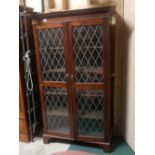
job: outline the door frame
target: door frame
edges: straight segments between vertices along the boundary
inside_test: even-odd
[[[42,78],[41,61],[41,55],[39,50],[38,33],[39,30],[42,29],[54,28],[61,27],[63,28],[64,36],[64,56],[65,64],[66,74],[69,73],[69,65],[68,60],[69,60],[68,56],[67,37],[67,27],[66,23],[62,21],[63,22],[57,23],[42,23],[35,25],[33,25],[34,40],[35,46],[35,50],[37,67],[37,71],[39,84],[39,88],[41,104],[42,113],[43,121],[43,128],[44,134],[49,134],[66,138],[73,138],[73,131],[72,110],[72,106],[70,98],[70,91],[69,86],[70,80],[68,77],[67,80],[65,82],[55,81],[43,81]],[[52,87],[57,87],[66,88],[67,94],[68,113],[68,117],[70,133],[69,134],[61,132],[57,132],[49,130],[48,130],[47,126],[47,122],[46,109],[44,99],[44,94],[43,90],[45,86]]]
[[[88,84],[80,83],[75,83],[74,80],[71,80],[71,88],[70,86],[71,91],[72,103],[73,109],[74,129],[74,136],[75,140],[86,141],[92,142],[96,141],[97,142],[106,141],[108,142],[110,138],[110,118],[111,113],[110,89],[110,80],[111,76],[110,69],[111,71],[110,60],[110,42],[109,37],[110,33],[109,26],[110,26],[109,19],[107,19],[99,17],[95,19],[78,19],[75,21],[71,21],[69,22],[68,33],[69,33],[68,38],[68,44],[70,51],[69,50],[70,56],[70,74],[74,76],[75,71],[74,69],[74,65],[73,47],[73,41],[72,37],[73,27],[76,26],[91,25],[102,24],[104,27],[103,43],[104,45],[104,58],[103,56],[104,62],[103,72],[104,76],[104,84],[102,83],[90,83],[92,84],[86,83]],[[103,137],[87,136],[82,135],[78,135],[77,118],[78,114],[77,114],[76,95],[76,90],[80,90],[85,89],[103,89],[104,91],[104,113],[103,117],[104,123],[104,135]]]

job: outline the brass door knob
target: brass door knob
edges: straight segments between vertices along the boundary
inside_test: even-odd
[[[74,76],[75,75],[71,74],[71,80],[74,80]]]
[[[65,79],[68,80],[69,76],[68,72],[66,75],[65,73]]]

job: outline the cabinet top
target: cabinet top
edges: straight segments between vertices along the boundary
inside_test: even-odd
[[[110,15],[114,14],[115,10],[114,12],[115,8],[115,5],[111,5],[109,6],[100,6],[96,7],[98,6],[84,8],[80,9],[69,10],[53,11],[46,13],[38,13],[34,15],[29,16],[30,18],[35,19],[50,18],[64,17],[75,16],[85,15],[98,14],[103,14],[107,13],[108,14],[112,14]]]

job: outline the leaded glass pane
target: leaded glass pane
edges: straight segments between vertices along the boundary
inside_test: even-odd
[[[99,137],[103,137],[104,130],[103,113],[104,109],[103,104],[103,90],[79,90],[81,91],[77,91],[76,98],[77,108],[78,114],[78,134],[81,135],[95,136]]]
[[[68,110],[67,93],[66,88],[47,87],[46,87],[45,86],[44,91],[45,105],[46,109],[47,121],[47,125],[49,130],[52,130],[65,132],[69,132],[68,114]]]
[[[82,26],[74,27],[73,30],[73,48],[74,56],[75,76],[75,81],[77,82],[81,82],[85,83],[89,82],[103,82],[103,29],[103,25],[89,25],[87,26]]]
[[[63,28],[52,28],[48,29],[43,29],[39,30],[38,36],[39,38],[39,46],[41,57],[42,76],[42,79],[45,81],[64,81],[65,79],[65,69],[64,50],[64,39]]]

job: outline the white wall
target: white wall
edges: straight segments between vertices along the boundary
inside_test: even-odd
[[[123,37],[124,41],[123,56],[123,64],[122,91],[122,115],[121,113],[122,119],[122,133],[125,139],[134,151],[135,149],[135,89],[135,48],[135,36],[134,23],[135,25],[134,18],[134,0],[124,0],[124,14]]]
[[[75,0],[77,1],[73,0],[70,0],[69,3],[69,7],[73,9],[77,9],[86,7],[88,4],[88,0]]]
[[[41,7],[41,0],[26,0],[26,5],[27,7],[31,7],[34,8],[34,11],[41,12],[42,8]]]

